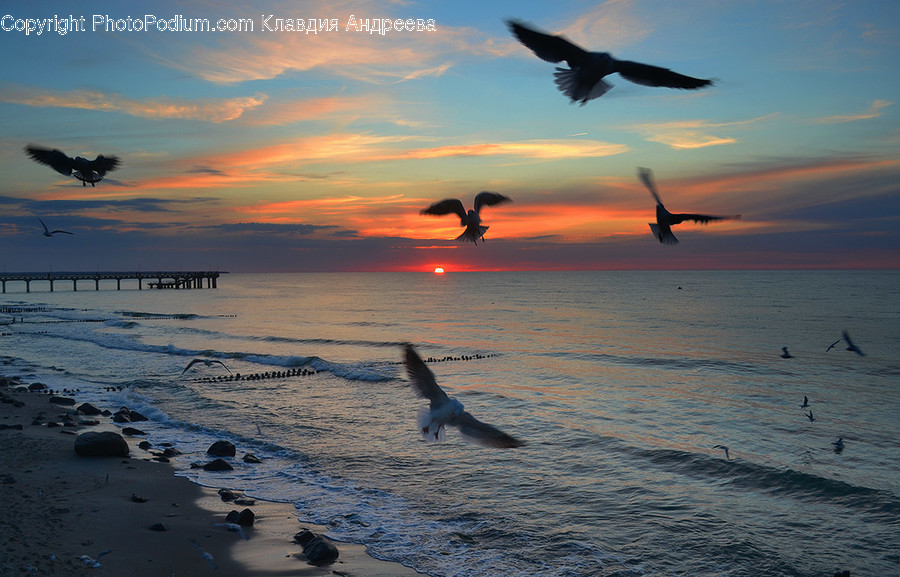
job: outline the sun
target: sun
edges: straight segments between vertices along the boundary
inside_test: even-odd
[[[443,274],[445,271],[443,267],[437,267],[434,269],[434,273],[437,274]]]

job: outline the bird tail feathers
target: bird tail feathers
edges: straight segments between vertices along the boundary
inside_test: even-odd
[[[586,86],[579,81],[578,75],[578,71],[564,68],[557,67],[554,73],[556,83],[560,91],[569,97],[573,102],[580,101],[582,105],[592,99],[598,98],[612,88],[612,85],[602,80],[591,86]]]
[[[673,246],[678,244],[678,240],[671,231],[662,232],[658,224],[652,223],[648,223],[653,235],[659,242],[664,244]]]
[[[433,421],[430,410],[423,407],[418,411],[417,420],[419,431],[422,435],[425,441],[431,443],[444,441],[445,437],[445,426],[442,424],[438,424]]]
[[[455,240],[460,241],[467,241],[472,242],[477,244],[478,239],[483,239],[484,235],[489,228],[489,226],[479,226],[477,234],[473,236],[468,229],[458,236]]]

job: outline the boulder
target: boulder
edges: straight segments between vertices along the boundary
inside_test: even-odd
[[[306,529],[294,535],[294,541],[303,546],[303,552],[310,564],[317,566],[322,566],[329,565],[335,562],[339,556],[339,552],[336,546],[324,536],[318,536]]]
[[[102,411],[90,403],[84,403],[75,409],[82,414],[89,416],[95,416],[100,414]]]
[[[245,509],[240,512],[233,510],[226,515],[226,521],[237,524],[241,526],[253,526],[255,517],[255,514],[249,509]]]
[[[236,449],[233,443],[222,440],[214,442],[207,450],[207,454],[217,457],[234,457],[236,454]]]
[[[73,398],[64,397],[53,395],[49,397],[49,402],[60,405],[67,406],[74,406],[76,402]]]
[[[251,453],[247,453],[242,457],[243,462],[253,464],[259,464],[263,461]]]
[[[220,458],[214,460],[203,465],[202,468],[207,471],[229,471],[233,470],[233,466],[227,462]]]
[[[121,430],[123,434],[129,436],[145,436],[145,433],[139,429],[132,427],[125,427]]]
[[[117,457],[129,457],[129,448],[127,443],[123,437],[118,433],[106,431],[108,432],[87,432],[79,434],[76,438],[74,445],[75,451],[79,456],[86,457],[104,457],[108,456]]]

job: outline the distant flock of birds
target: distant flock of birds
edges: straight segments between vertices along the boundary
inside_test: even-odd
[[[561,36],[546,34],[517,21],[508,20],[507,25],[511,33],[540,59],[553,63],[565,62],[569,68],[556,67],[554,75],[557,88],[574,103],[586,104],[590,100],[600,97],[613,87],[603,78],[616,73],[627,80],[645,86],[692,90],[712,85],[714,80],[696,78],[677,73],[665,68],[626,60],[619,60],[604,52],[589,52]],[[28,145],[24,150],[33,160],[49,166],[62,175],[72,176],[86,185],[95,186],[107,173],[116,169],[120,162],[118,157],[99,155],[93,160],[78,156],[74,158],[57,149]],[[464,230],[455,240],[477,244],[484,236],[489,227],[481,224],[480,212],[483,207],[509,202],[511,198],[495,192],[482,191],[476,195],[473,208],[467,211],[459,199],[444,199],[422,210],[420,214],[437,215],[457,214]],[[718,216],[688,213],[671,213],[664,206],[657,192],[649,169],[639,167],[638,174],[657,202],[656,222],[649,225],[654,236],[660,243],[671,245],[679,243],[670,228],[687,220],[704,224],[718,220],[740,218],[740,215]],[[45,236],[74,233],[62,230],[50,231],[41,220]]]

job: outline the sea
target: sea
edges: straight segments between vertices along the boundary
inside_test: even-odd
[[[256,498],[294,504],[299,521],[324,525],[333,540],[363,544],[375,558],[397,562],[433,577],[742,576],[892,576],[900,575],[900,271],[600,271],[552,272],[225,274],[214,289],[164,290],[86,283],[75,292],[57,281],[54,293],[34,282],[30,293],[10,282],[0,304],[0,334],[0,373],[69,392],[79,401],[114,409],[124,405],[150,418],[138,425],[153,445],[174,444],[176,473],[204,486],[236,488]],[[442,443],[427,443],[417,430],[417,411],[427,405],[408,383],[401,353],[410,342],[433,371],[440,386],[476,417],[526,442],[520,449],[495,449],[470,443],[451,428]],[[237,446],[233,472],[205,472],[190,465],[209,461],[206,450],[216,440],[229,440]],[[844,330],[863,354],[847,350]],[[240,458],[248,452],[263,462],[249,465]],[[221,361],[210,365],[188,363],[197,358]]]

